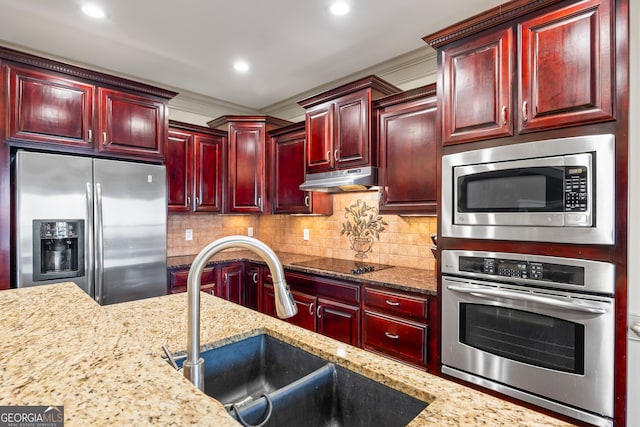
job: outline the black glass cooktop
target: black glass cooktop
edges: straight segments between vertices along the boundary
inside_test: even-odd
[[[348,274],[361,274],[385,269],[393,267],[392,265],[380,264],[364,261],[358,261],[330,258],[320,258],[307,261],[297,262],[291,263],[300,266],[329,271]]]

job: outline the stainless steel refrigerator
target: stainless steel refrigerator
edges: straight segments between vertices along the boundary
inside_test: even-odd
[[[70,281],[74,282],[99,303],[105,305],[166,294],[166,224],[167,220],[166,175],[165,166],[83,157],[20,151],[16,152],[15,171],[15,200],[16,245],[15,258],[17,288]]]

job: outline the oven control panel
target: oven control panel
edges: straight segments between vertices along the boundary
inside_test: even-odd
[[[584,268],[577,266],[539,262],[524,260],[499,258],[464,256],[459,256],[459,272],[478,273],[484,275],[533,280],[579,285],[584,285]]]

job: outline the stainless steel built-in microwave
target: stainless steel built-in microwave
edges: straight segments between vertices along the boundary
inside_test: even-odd
[[[589,244],[614,244],[615,186],[614,136],[608,134],[574,137],[516,144],[470,151],[443,156],[442,165],[442,235],[448,237]]]

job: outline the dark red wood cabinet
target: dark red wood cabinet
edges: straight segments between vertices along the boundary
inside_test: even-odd
[[[306,164],[307,173],[325,172],[337,169],[344,169],[358,166],[377,165],[377,136],[372,101],[388,94],[399,92],[398,88],[375,76],[370,76],[365,78],[346,84],[332,90],[298,101],[298,104],[305,108],[306,136],[307,141]]]
[[[290,122],[264,115],[254,116],[223,116],[207,123],[210,127],[222,130],[228,130],[227,190],[226,194],[227,206],[226,211],[232,213],[270,213],[270,189],[268,185],[270,178],[268,174],[267,161],[268,147],[267,132],[273,129],[290,124]]]
[[[217,295],[222,298],[238,304],[244,305],[244,289],[245,285],[244,274],[244,262],[233,262],[220,265],[219,270],[219,274],[220,278],[218,288]]]
[[[306,142],[305,123],[300,122],[268,132],[271,139],[271,150],[270,163],[272,182],[271,186],[272,190],[271,202],[273,214],[319,214],[330,215],[333,211],[331,194],[308,192],[303,191],[298,188],[304,182],[306,173],[305,160],[305,146]]]
[[[260,265],[249,262],[245,262],[244,271],[244,304],[242,305],[257,311],[259,306],[260,293],[262,292],[263,286],[263,267]]]
[[[430,347],[430,321],[429,298],[423,295],[365,286],[363,301],[364,310],[363,315],[363,348],[424,368],[429,365]]]
[[[442,143],[449,144],[512,135],[512,98],[511,94],[513,59],[513,32],[511,28],[507,28],[476,37],[450,48],[443,49],[440,53],[442,64],[440,91],[442,103]]]
[[[225,170],[226,136],[224,132],[189,124],[171,121],[166,146],[166,160],[168,191],[168,207],[170,212],[223,212],[223,197]]]
[[[12,143],[36,143],[48,149],[66,152],[79,148],[86,152],[103,153],[114,157],[133,158],[157,161],[164,159],[164,149],[167,136],[168,110],[167,101],[175,93],[51,61],[3,48],[0,52],[0,58],[5,57],[9,59],[2,67],[8,91],[6,140]],[[24,66],[21,61],[30,64]]]
[[[94,85],[71,78],[7,64],[5,71],[9,89],[9,123],[7,139],[48,143],[65,144],[89,148],[93,147],[93,107],[96,90]]]
[[[168,279],[167,283],[168,287],[168,294],[187,292],[189,268],[168,268]],[[203,271],[201,278],[200,288],[202,292],[205,292],[216,296],[216,290],[218,278],[218,271],[216,266],[206,267]]]
[[[164,150],[167,133],[167,107],[165,102],[112,89],[98,88],[99,107],[98,112],[99,121],[98,130],[98,151],[113,154],[128,154],[148,158],[164,159]]]
[[[437,128],[437,102],[435,84],[382,98],[375,102],[379,131],[379,172],[378,181],[380,189],[379,194],[379,209],[381,213],[436,214],[438,157]]]
[[[285,275],[298,309],[296,316],[283,320],[322,334],[343,342],[359,347],[361,343],[360,335],[361,327],[360,288],[358,284],[350,283],[297,272],[286,271]],[[275,317],[275,308],[272,282],[269,274],[265,274],[264,291],[260,311]]]
[[[613,84],[612,74],[614,57],[611,0],[584,1],[524,21],[517,26],[519,45],[518,114],[518,131],[522,133],[531,131],[613,119]]]
[[[442,48],[439,52],[441,64],[439,88],[442,112],[442,142],[446,145],[512,135],[516,132],[521,133],[599,122],[613,119],[613,46],[612,13],[610,0],[589,0],[549,9],[505,28],[491,29],[447,45],[435,36],[426,40],[434,40],[433,46]]]

